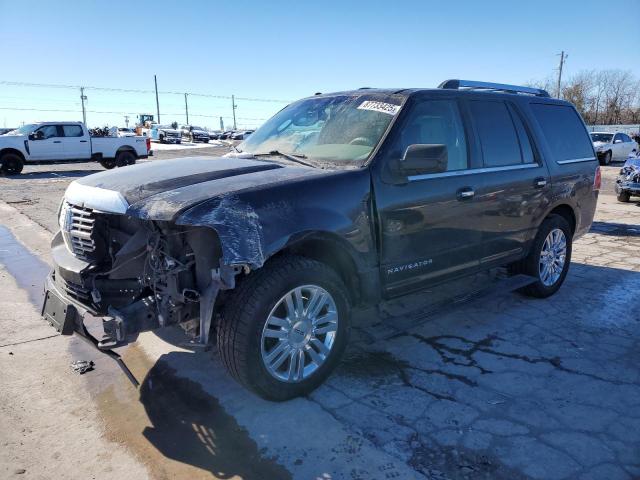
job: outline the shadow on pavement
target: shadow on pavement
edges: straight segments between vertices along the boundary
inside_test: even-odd
[[[589,232],[605,235],[616,236],[640,236],[640,225],[628,224],[623,224],[606,222],[594,221]]]
[[[72,170],[64,171],[66,170],[52,171],[42,171],[22,173],[18,175],[5,176],[5,178],[13,180],[43,179],[64,178],[80,178],[95,173],[106,171],[103,169],[88,169],[86,170]]]

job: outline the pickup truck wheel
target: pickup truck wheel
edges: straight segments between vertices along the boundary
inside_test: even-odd
[[[626,203],[630,201],[630,196],[631,198],[630,192],[626,191],[623,191],[617,194],[617,200],[620,202]]]
[[[106,169],[113,169],[115,166],[116,168],[116,160],[114,159],[102,159],[101,161],[100,159],[100,164]]]
[[[542,222],[534,241],[530,253],[522,262],[518,270],[522,273],[535,277],[537,281],[523,289],[522,293],[533,297],[544,298],[553,294],[560,288],[567,274],[571,258],[572,246],[572,233],[567,221],[560,215],[551,215]]]
[[[22,172],[24,165],[24,161],[19,155],[11,153],[5,153],[0,159],[0,172],[4,174],[11,175],[16,175]]]
[[[121,167],[133,164],[135,163],[136,159],[135,155],[129,151],[124,151],[117,154],[115,161],[117,167]]]
[[[281,401],[308,394],[320,385],[337,365],[348,341],[350,309],[345,285],[337,274],[325,264],[301,257],[291,256],[276,259],[241,281],[223,308],[217,330],[217,345],[222,362],[235,379],[265,399]]]
[[[159,138],[159,142],[161,143],[165,143],[165,140],[163,135],[160,135]]]

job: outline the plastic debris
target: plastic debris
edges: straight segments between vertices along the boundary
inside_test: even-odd
[[[71,363],[71,369],[77,373],[79,374],[83,374],[94,369],[94,362],[92,361],[82,360],[78,360]]]

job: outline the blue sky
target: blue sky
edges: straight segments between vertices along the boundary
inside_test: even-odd
[[[0,0],[0,46],[2,53],[1,81],[153,90],[153,74],[157,74],[160,91],[199,92],[223,96],[292,100],[312,94],[368,86],[393,87],[434,87],[446,78],[476,79],[517,84],[554,75],[560,49],[569,53],[565,68],[566,76],[585,69],[628,69],[640,78],[640,0],[600,1],[461,1],[453,2],[410,1],[322,2],[299,1],[187,2],[165,1],[32,1]],[[11,86],[0,84],[0,126],[45,119],[81,119],[78,90]],[[155,113],[155,99],[152,93],[130,93],[87,90],[89,111],[122,113],[88,113],[89,124],[122,123],[124,113]],[[220,115],[228,125],[231,114],[231,100],[199,97],[189,97],[190,123],[216,127]],[[284,103],[238,100],[238,124],[251,127],[281,108]],[[184,122],[184,96],[161,94],[162,122]],[[37,107],[40,111],[16,110]]]

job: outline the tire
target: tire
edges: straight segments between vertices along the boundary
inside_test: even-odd
[[[626,191],[623,191],[617,194],[617,200],[620,202],[626,203],[630,201],[631,196],[630,192]]]
[[[0,159],[0,173],[8,175],[16,175],[21,173],[23,169],[24,165],[24,160],[20,155],[12,153],[5,153]]]
[[[116,167],[116,160],[114,159],[103,159],[98,162],[104,167],[102,168],[104,168],[108,170],[112,169]]]
[[[308,394],[320,385],[338,364],[347,344],[350,330],[350,308],[345,285],[335,271],[323,263],[302,257],[287,256],[274,259],[270,263],[241,280],[222,310],[216,333],[219,355],[228,372],[240,383],[265,399],[276,401],[282,401]],[[325,292],[331,300],[323,302],[316,318],[330,318],[335,307],[337,326],[333,334],[332,343],[324,360],[319,355],[318,342],[325,345],[331,333],[321,333],[313,339],[312,323],[304,317],[292,326],[286,319],[289,315],[284,297],[291,294],[292,306],[294,290],[300,288],[303,307],[309,308],[309,303],[315,293]],[[266,364],[269,353],[275,355],[277,349],[281,349],[272,365],[277,363],[278,358],[285,358],[277,368],[285,371],[271,373]],[[291,379],[292,363],[305,366],[297,372],[301,377]],[[285,323],[273,330],[266,328],[267,323],[274,319]],[[267,331],[283,335],[287,338],[268,338]],[[313,362],[308,349],[312,349],[319,363]],[[275,377],[280,374],[289,376],[289,380]],[[303,345],[291,343],[298,340],[302,343],[309,342]],[[294,353],[296,348],[303,361]],[[317,325],[331,325],[323,322]]]
[[[134,164],[136,160],[135,154],[127,150],[128,151],[123,151],[116,154],[115,163],[117,167],[122,167]]]
[[[165,143],[165,140],[163,135],[160,135],[159,138],[159,142],[161,143]]]
[[[612,153],[611,151],[607,151],[604,156],[602,161],[602,165],[609,165],[611,162],[612,157]]]
[[[540,298],[545,298],[554,294],[560,287],[564,281],[569,268],[571,258],[572,246],[572,235],[571,228],[563,216],[553,214],[548,216],[542,223],[534,240],[530,251],[527,257],[517,264],[513,270],[518,273],[522,273],[535,277],[537,281],[528,286],[521,289],[521,293],[530,296]],[[560,230],[564,236],[566,247],[562,268],[559,272],[559,276],[550,284],[543,280],[541,269],[541,254],[546,241],[552,231]]]

